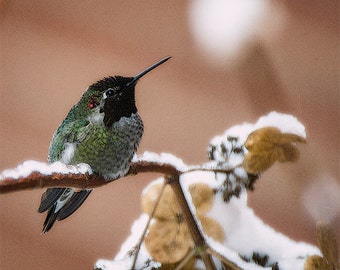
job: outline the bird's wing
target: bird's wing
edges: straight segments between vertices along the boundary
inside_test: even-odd
[[[66,218],[76,211],[86,199],[91,192],[91,190],[82,190],[78,192],[74,192],[72,188],[48,188],[43,194],[41,198],[41,202],[37,212],[41,213],[48,210],[48,212],[43,227],[43,232],[46,233],[51,229],[56,220],[61,220]],[[51,144],[49,152],[49,162],[54,162],[62,159],[65,148],[67,144],[71,143],[76,145],[88,138],[93,131],[94,126],[89,120],[78,120],[62,124],[54,135]]]
[[[95,125],[86,119],[82,120],[69,121],[65,123],[62,123],[54,134],[50,145],[48,159],[50,163],[61,160],[65,149],[68,144],[73,144],[77,145],[83,141],[92,133]]]

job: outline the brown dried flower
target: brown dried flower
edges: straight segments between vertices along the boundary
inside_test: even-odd
[[[155,222],[150,226],[148,234],[145,239],[145,246],[152,257],[157,261],[163,264],[173,264],[178,262],[183,259],[188,252],[194,247],[194,243],[187,225],[184,219],[183,214],[176,200],[176,196],[170,186],[166,186],[155,212],[154,216]],[[192,197],[192,201],[196,208],[196,214],[202,225],[204,232],[215,240],[221,242],[226,238],[222,227],[217,221],[204,215],[212,206],[214,194],[212,189],[207,184],[198,183],[190,186],[189,190]],[[142,207],[144,212],[150,215],[162,189],[162,184],[155,184],[142,196]]]
[[[287,133],[282,133],[278,128],[272,127],[266,127],[253,131],[248,137],[245,146],[249,151],[245,157],[243,162],[243,166],[248,173],[255,174],[259,173],[267,169],[273,165],[276,161],[283,162],[288,162],[286,161],[295,162],[299,157],[299,153],[295,143],[300,142],[305,143],[305,139],[302,137],[295,134]]]

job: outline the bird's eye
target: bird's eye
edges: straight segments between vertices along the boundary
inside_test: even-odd
[[[107,98],[113,96],[114,94],[114,90],[112,89],[108,89],[106,92],[106,96]]]

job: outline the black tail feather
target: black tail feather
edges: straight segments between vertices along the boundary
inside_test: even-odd
[[[44,212],[51,208],[54,203],[58,200],[65,190],[65,188],[49,188],[42,194],[41,201],[38,211],[40,213]]]
[[[68,217],[76,211],[83,203],[89,195],[90,194],[92,190],[82,190],[78,192],[75,192],[72,197],[65,206],[63,206],[61,210],[59,212],[57,218],[58,221],[62,220]]]
[[[48,213],[44,222],[42,231],[43,233],[47,233],[52,227],[56,220],[58,215],[58,212],[55,212],[56,206],[56,204],[54,204],[48,211]]]
[[[63,188],[50,188],[43,194],[41,203],[38,212],[43,212],[48,210],[47,216],[44,222],[42,232],[47,233],[53,226],[56,220],[60,221],[68,217],[76,211],[83,203],[91,192],[93,190],[82,190],[78,192],[74,192],[71,197],[68,197],[67,193],[71,192],[71,189]],[[64,202],[65,203],[61,208],[60,204]],[[56,210],[58,206],[58,210]]]

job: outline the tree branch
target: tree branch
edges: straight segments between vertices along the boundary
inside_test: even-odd
[[[25,190],[37,189],[51,187],[70,187],[84,189],[88,189],[104,185],[108,183],[105,179],[98,175],[94,174],[80,174],[68,173],[70,174],[55,173],[48,175],[43,174],[37,171],[35,171],[25,177],[13,178],[5,178],[0,181],[0,193],[6,193]]]
[[[22,177],[14,177],[4,176],[4,173],[0,175],[0,193],[6,193],[19,191],[45,188],[52,187],[69,187],[83,189],[91,189],[105,185],[111,182],[96,174],[84,173],[64,173],[52,172],[49,174],[45,174],[36,170],[32,169],[32,171],[28,176]],[[209,166],[205,165],[199,166],[194,166],[190,167],[183,165],[179,168],[177,164],[168,162],[158,155],[154,154],[153,155],[154,160],[144,159],[142,157],[131,163],[130,168],[126,176],[149,172],[154,173],[160,173],[166,175],[173,175],[200,170],[216,172],[223,172],[227,173],[233,170],[235,168],[226,168],[215,166]],[[71,169],[77,166],[66,165]],[[52,165],[43,164],[47,167]],[[21,165],[16,169],[13,170],[18,170]]]
[[[207,246],[206,242],[199,228],[187,202],[182,188],[180,182],[178,174],[167,178],[169,184],[172,188],[175,194],[176,194],[177,200],[182,210],[185,220],[186,221],[192,237],[196,248],[202,248],[205,250]],[[210,255],[204,252],[200,255],[202,259],[207,270],[212,270],[216,269],[214,264]]]

